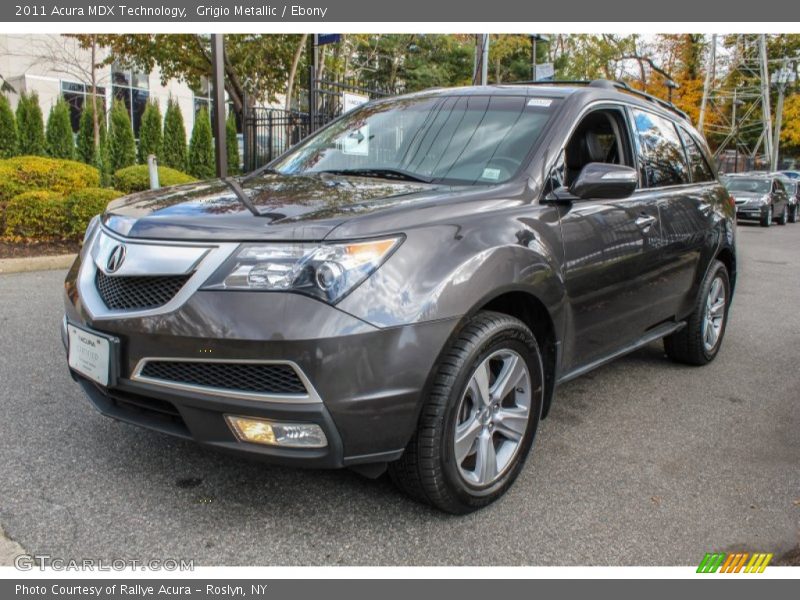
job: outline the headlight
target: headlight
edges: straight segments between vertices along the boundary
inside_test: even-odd
[[[770,197],[767,193],[767,195],[763,195],[762,197],[758,199],[758,203],[761,204],[768,204],[770,201]]]
[[[402,241],[401,236],[377,240],[323,244],[288,243],[246,244],[208,280],[205,289],[301,292],[333,304],[372,274]]]

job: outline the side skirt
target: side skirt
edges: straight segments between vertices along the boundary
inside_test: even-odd
[[[581,376],[620,357],[630,353],[652,342],[667,336],[681,329],[686,326],[686,322],[682,321],[678,322],[667,322],[653,328],[638,340],[621,348],[606,356],[568,372],[559,377],[556,383],[559,385]]]

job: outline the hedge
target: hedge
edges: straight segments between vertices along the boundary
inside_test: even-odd
[[[114,188],[125,193],[131,193],[150,189],[149,174],[147,165],[137,165],[118,170],[114,174],[113,182]],[[159,182],[162,187],[190,183],[198,180],[192,176],[172,168],[160,166],[158,168],[159,178]]]
[[[66,197],[56,192],[42,190],[25,192],[8,201],[6,208],[5,236],[13,240],[42,240],[81,239],[90,220],[94,216],[103,212],[110,201],[122,195],[119,191],[106,188],[85,188]]]
[[[33,156],[25,156],[0,160],[0,203],[7,201],[13,197],[26,192],[39,190],[55,192],[63,197],[76,191],[89,187],[97,187],[99,183],[99,173],[97,169],[89,165],[74,161]]]
[[[52,191],[39,190],[26,192],[18,195],[8,201],[5,211],[5,235],[13,239],[26,239],[49,240],[63,238],[67,227],[67,222],[64,199],[62,195]]]
[[[67,219],[66,236],[75,239],[81,239],[91,219],[95,216],[104,212],[109,202],[123,195],[123,192],[109,188],[88,188],[75,192],[67,197],[65,206]]]

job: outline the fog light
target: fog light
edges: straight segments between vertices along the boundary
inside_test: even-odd
[[[284,423],[249,417],[226,415],[225,418],[238,440],[248,442],[274,446],[289,447],[322,448],[327,446],[327,438],[319,425],[311,423]]]

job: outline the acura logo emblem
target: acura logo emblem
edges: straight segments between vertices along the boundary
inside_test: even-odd
[[[110,254],[106,265],[108,273],[115,273],[121,266],[125,259],[126,253],[126,249],[124,245],[120,244],[113,249]]]

